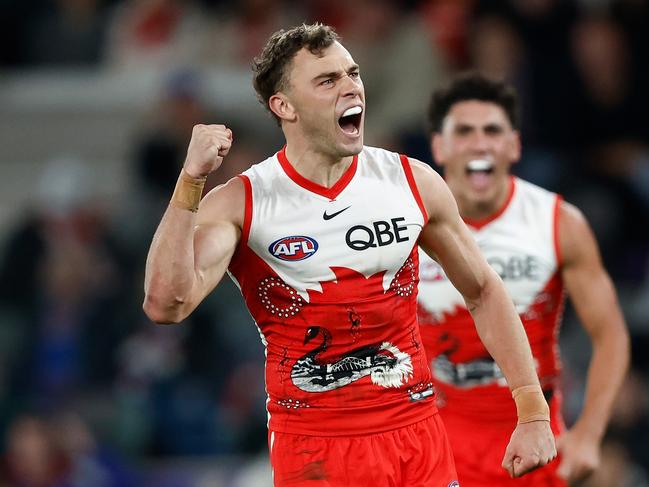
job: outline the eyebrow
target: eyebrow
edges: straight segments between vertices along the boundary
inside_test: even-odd
[[[338,78],[342,75],[340,75],[340,71],[330,71],[332,72],[322,73],[318,75],[313,78],[313,82],[324,78]],[[352,64],[346,71],[346,73],[348,73],[359,70],[359,65],[357,64]]]
[[[478,126],[478,125],[466,122],[460,122],[455,126],[455,130],[474,130],[478,129],[489,130],[504,130],[505,126],[499,123],[493,122],[488,123],[482,126]]]

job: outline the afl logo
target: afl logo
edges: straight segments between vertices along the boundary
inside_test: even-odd
[[[447,487],[459,487],[460,485],[458,481],[453,481],[447,485],[449,486]]]
[[[287,237],[284,237],[273,242],[268,249],[271,254],[280,260],[289,261],[298,261],[306,259],[312,256],[318,249],[318,244],[315,239],[307,236],[291,236]]]

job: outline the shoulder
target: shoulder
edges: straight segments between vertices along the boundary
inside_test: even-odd
[[[560,196],[560,195],[535,184],[515,176],[510,176],[514,179],[517,193],[525,195],[527,199],[541,203],[548,203],[554,204]]]
[[[558,213],[557,215],[559,232],[568,238],[573,238],[585,232],[591,233],[590,226],[586,218],[579,208],[563,200],[562,199],[558,205]]]
[[[445,184],[441,176],[429,165],[419,160],[412,158],[407,158],[409,166],[417,183],[426,184]]]
[[[591,228],[584,214],[575,206],[563,200],[558,205],[557,222],[558,241],[563,263],[567,264],[585,253],[598,249],[595,238]]]
[[[249,180],[254,181],[258,180],[262,181],[277,174],[281,173],[281,166],[279,160],[279,156],[280,152],[278,152],[269,157],[264,160],[251,165],[247,170],[242,173],[242,175],[246,176]]]
[[[373,163],[380,166],[385,166],[387,164],[395,167],[400,165],[400,154],[381,148],[369,146],[363,146],[363,148],[359,155],[359,160],[361,160],[365,163]]]

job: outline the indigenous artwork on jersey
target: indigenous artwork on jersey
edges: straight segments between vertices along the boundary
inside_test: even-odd
[[[309,343],[317,337],[321,337],[321,343],[315,348],[297,360],[292,369],[291,378],[294,385],[300,389],[309,392],[325,392],[345,386],[363,377],[369,375],[373,383],[383,387],[398,387],[404,384],[412,375],[412,363],[409,355],[401,351],[395,346],[388,342],[366,346],[353,350],[337,360],[326,362],[319,360],[318,355],[327,349],[331,341],[331,334],[325,327],[313,326],[306,331],[305,343]]]

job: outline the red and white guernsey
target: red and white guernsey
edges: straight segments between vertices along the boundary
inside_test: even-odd
[[[407,159],[403,156],[380,149],[365,147],[338,182],[331,188],[322,187],[300,176],[287,160],[284,150],[245,171],[241,177],[247,190],[244,227],[240,244],[229,267],[258,326],[266,351],[266,370],[267,405],[270,431],[327,436],[369,434],[398,428],[427,418],[435,412],[429,369],[421,341],[416,317],[418,270],[417,240],[426,217]]]
[[[487,260],[503,280],[525,327],[543,390],[548,398],[554,394],[554,401],[559,401],[557,382],[560,369],[557,340],[564,300],[563,288],[559,273],[560,258],[557,241],[557,215],[560,203],[560,197],[528,182],[511,176],[508,200],[502,209],[492,218],[482,221],[465,220]],[[515,406],[503,375],[480,340],[471,317],[460,294],[451,284],[438,264],[421,251],[420,256],[420,284],[418,302],[418,311],[422,337],[431,366],[435,386],[438,392],[438,405],[444,408],[445,414],[455,414],[470,418],[493,421],[515,422],[516,415]]]

